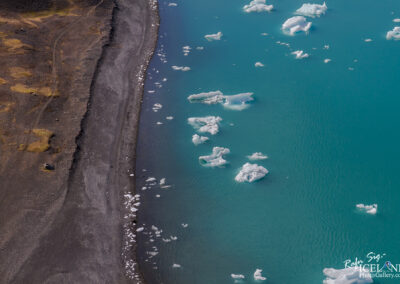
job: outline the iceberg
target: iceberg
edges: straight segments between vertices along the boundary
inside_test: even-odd
[[[206,156],[201,156],[199,157],[199,161],[203,166],[207,167],[211,167],[222,166],[228,163],[227,162],[223,157],[225,155],[229,154],[230,152],[231,151],[227,148],[221,147],[214,147],[211,154]]]
[[[181,71],[186,72],[191,70],[191,68],[186,66],[172,66],[172,69],[176,71]]]
[[[259,281],[264,281],[268,278],[262,276],[262,270],[260,269],[256,269],[256,271],[255,271],[253,276],[254,278],[254,280]]]
[[[321,5],[317,4],[313,4],[307,3],[303,4],[295,13],[295,14],[314,18],[316,17],[319,17],[324,14],[325,14],[327,10],[327,6],[325,2]]]
[[[366,269],[359,267],[349,267],[344,269],[338,270],[331,268],[326,268],[322,271],[327,278],[323,280],[323,284],[362,284],[373,283],[370,272]]]
[[[398,26],[397,26],[393,28],[393,30],[387,32],[386,39],[389,40],[393,39],[396,40],[400,40],[400,27]]]
[[[295,55],[296,60],[297,59],[301,59],[308,58],[309,56],[309,54],[304,52],[303,50],[298,50],[293,52],[290,54]]]
[[[253,182],[263,178],[267,173],[268,175],[268,170],[263,167],[256,164],[245,163],[242,167],[240,171],[234,179],[238,182]]]
[[[332,60],[328,58],[327,58],[325,59],[324,60],[325,65],[326,64],[330,62]]]
[[[188,119],[188,123],[200,132],[203,133],[207,132],[213,135],[217,134],[219,131],[219,124],[222,119],[221,117],[211,116],[208,116],[204,117],[192,117]]]
[[[231,274],[231,278],[236,279],[243,279],[246,277],[244,275],[240,274]]]
[[[375,215],[377,212],[378,206],[377,204],[367,205],[361,204],[357,204],[356,207],[363,212],[368,214]]]
[[[255,67],[264,67],[264,64],[260,62],[256,62],[255,65]]]
[[[251,155],[250,155],[246,157],[250,160],[263,160],[268,159],[268,157],[262,153],[260,152],[256,152]]]
[[[282,24],[282,29],[285,33],[293,36],[294,35],[299,32],[304,31],[302,32],[308,33],[312,25],[312,23],[311,22],[307,22],[305,17],[301,16],[294,16],[285,21],[283,25]]]
[[[207,141],[209,140],[209,138],[205,136],[201,136],[197,134],[195,134],[192,136],[192,140],[193,144],[197,146],[197,145],[202,144]]]
[[[273,10],[273,5],[268,5],[266,4],[266,0],[254,0],[249,3],[249,4],[244,6],[243,9],[244,11],[248,13],[253,12],[269,12]]]
[[[221,32],[217,32],[219,33],[206,35],[204,36],[208,41],[219,40],[220,40],[223,35],[223,33]]]
[[[233,110],[243,110],[249,106],[247,103],[254,100],[253,93],[242,93],[234,95],[224,95],[221,91],[217,91],[205,92],[197,94],[193,94],[188,97],[188,100],[192,103],[216,104],[218,103],[223,105],[225,108]]]

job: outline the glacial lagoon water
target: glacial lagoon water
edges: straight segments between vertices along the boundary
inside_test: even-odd
[[[339,0],[326,2],[328,9],[323,16],[305,19],[313,24],[307,35],[302,31],[292,36],[282,33],[281,26],[305,3],[298,0],[270,1],[274,8],[271,12],[245,13],[242,8],[251,1],[237,0],[179,1],[174,5],[160,0],[161,27],[157,51],[149,67],[140,124],[136,173],[138,193],[142,196],[137,225],[145,230],[138,232],[140,266],[148,283],[197,284],[234,283],[231,273],[245,276],[241,283],[321,283],[325,278],[323,268],[344,269],[346,260],[361,260],[368,264],[367,254],[383,255],[379,262],[400,263],[400,130],[400,41],[386,40],[386,33],[399,24],[392,20],[400,17],[400,2],[392,0],[377,1],[367,0]],[[219,90],[225,95],[253,92],[254,101],[249,102],[249,107],[240,111],[227,108],[220,104],[189,103],[188,95]],[[264,167],[270,172],[264,178],[254,183],[238,183],[235,178],[241,166],[249,161],[247,156],[260,151],[269,159],[252,162]],[[189,117],[217,116],[222,118],[218,134],[198,133],[187,121]],[[228,163],[222,167],[204,167],[199,161],[199,156],[209,155],[216,146],[230,148],[230,153],[224,156]],[[368,214],[356,208],[358,203],[378,205],[377,214]],[[191,137],[196,133],[210,138],[205,143],[195,146]],[[374,283],[400,283],[400,279],[376,278]],[[253,275],[260,268],[267,281],[255,281]],[[297,60],[292,52],[299,50],[310,57]],[[206,40],[205,35],[222,33],[220,40]]]

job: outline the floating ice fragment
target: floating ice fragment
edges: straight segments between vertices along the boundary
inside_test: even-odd
[[[204,36],[208,41],[219,40],[220,40],[223,35],[223,33],[221,32],[217,32],[219,33],[206,35]]]
[[[363,212],[373,215],[375,215],[377,213],[378,205],[376,204],[369,205],[361,204],[357,204],[356,207]]]
[[[255,67],[264,67],[264,64],[260,62],[256,62],[255,65]]]
[[[363,41],[367,42],[372,42],[372,39],[368,38]]]
[[[181,265],[179,264],[174,264],[173,263],[172,268],[181,268]]]
[[[242,93],[234,95],[224,95],[221,91],[217,91],[205,92],[197,94],[193,94],[188,97],[188,100],[192,103],[196,103],[215,104],[220,103],[226,108],[233,110],[243,110],[249,106],[247,103],[254,100],[253,97],[253,93]]]
[[[267,156],[260,152],[256,152],[251,155],[250,155],[246,157],[250,160],[264,160],[268,158]]]
[[[188,119],[188,123],[196,129],[201,133],[209,132],[212,136],[213,135],[217,134],[219,130],[219,124],[222,119],[221,117],[211,116],[207,116],[205,117],[192,117]]]
[[[302,32],[308,33],[312,25],[312,23],[311,22],[307,22],[305,17],[301,16],[294,16],[285,21],[282,27],[283,32],[289,35],[294,35],[299,32],[304,31]]]
[[[331,47],[329,45],[324,45],[323,49],[327,50]]]
[[[171,2],[167,5],[171,7],[175,7],[179,5],[178,4],[173,2]]]
[[[185,46],[182,48],[184,56],[186,56],[190,53],[191,47],[189,46]]]
[[[393,19],[393,22],[398,23],[400,23],[400,18],[397,18]]]
[[[169,120],[173,120],[174,117],[172,116],[167,116],[166,119]]]
[[[309,54],[308,53],[304,53],[304,51],[302,50],[298,50],[291,53],[291,54],[295,55],[296,60],[297,59],[301,59],[308,58],[309,56]]]
[[[314,17],[319,17],[324,14],[325,14],[327,10],[327,6],[325,2],[321,5],[317,4],[313,4],[307,3],[303,4],[295,13],[295,14],[305,16],[311,17],[316,18]]]
[[[234,179],[238,182],[253,182],[257,180],[262,179],[267,173],[268,175],[268,170],[263,167],[256,164],[245,163],[242,167],[240,171]]]
[[[386,39],[389,40],[393,39],[396,40],[400,40],[400,27],[398,26],[397,26],[393,28],[393,30],[387,32]]]
[[[180,225],[184,228],[187,228],[188,226],[188,224],[184,223],[183,223]]]
[[[199,46],[195,48],[198,50],[204,50],[204,47],[203,46]]]
[[[186,72],[191,70],[191,68],[186,66],[172,66],[172,68],[173,70]]]
[[[324,58],[324,63],[328,63],[332,60],[328,58],[327,58],[325,60]]]
[[[273,10],[273,5],[268,5],[266,4],[266,0],[254,0],[249,3],[249,4],[244,6],[243,9],[244,11],[248,13],[253,12],[269,12]]]
[[[192,140],[193,144],[197,146],[197,145],[202,144],[207,141],[209,140],[209,138],[205,136],[201,136],[197,134],[195,134],[192,136]]]
[[[146,182],[152,182],[156,181],[156,178],[154,177],[150,177],[146,179]]]
[[[212,151],[212,154],[205,156],[200,156],[199,158],[199,162],[200,162],[202,166],[209,167],[223,166],[223,165],[227,164],[227,161],[222,157],[225,155],[230,153],[230,151],[228,148],[220,147],[214,147]]]
[[[136,232],[142,232],[144,229],[144,227],[141,227],[137,229]]]
[[[245,279],[245,276],[241,274],[231,274],[231,278],[236,279]]]
[[[155,103],[153,106],[152,110],[155,112],[159,112],[157,111],[160,110],[162,107],[163,106],[159,103]]]
[[[256,269],[256,271],[255,271],[253,276],[254,278],[254,280],[259,281],[264,281],[268,278],[262,276],[262,270],[260,269]]]
[[[164,185],[166,182],[166,178],[162,178],[162,180],[161,178],[159,184],[162,185]]]
[[[327,278],[323,280],[323,284],[362,284],[373,283],[370,272],[366,268],[358,267],[350,267],[338,270],[331,268],[326,268],[322,271]]]

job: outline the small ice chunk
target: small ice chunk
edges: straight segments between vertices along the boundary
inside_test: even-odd
[[[259,281],[264,281],[268,278],[262,276],[262,270],[260,269],[256,269],[256,271],[255,271],[253,276],[254,278],[254,280]]]
[[[241,274],[231,274],[231,278],[234,279],[245,279],[245,276]]]
[[[188,100],[192,103],[216,104],[218,103],[223,105],[225,108],[233,110],[242,110],[248,107],[248,102],[253,101],[253,93],[249,92],[250,93],[242,93],[234,95],[224,95],[221,91],[217,90],[217,91],[204,92],[188,96]]]
[[[155,103],[153,106],[152,110],[155,112],[159,112],[157,111],[160,110],[162,108],[162,104],[158,103]]]
[[[393,22],[398,23],[400,23],[400,18],[397,18],[393,19]]]
[[[255,65],[255,67],[264,67],[264,64],[260,62],[256,62]]]
[[[338,270],[331,268],[326,268],[322,271],[326,277],[322,284],[362,284],[373,283],[370,272],[365,268],[354,266],[355,267],[350,267]]]
[[[209,132],[212,136],[213,135],[217,134],[219,130],[219,124],[222,119],[221,117],[211,116],[207,116],[205,117],[192,117],[188,119],[188,123],[196,129],[201,133]]]
[[[227,161],[222,157],[225,155],[229,154],[230,152],[231,151],[227,148],[221,147],[214,147],[211,154],[206,156],[201,156],[199,157],[199,161],[202,166],[209,167],[223,166],[223,165],[227,164]]]
[[[179,264],[175,264],[175,262],[172,266],[172,268],[181,268],[181,265]]]
[[[175,118],[172,116],[167,116],[166,119],[169,120],[173,120]]]
[[[205,35],[204,37],[209,41],[220,40],[223,35],[223,33],[219,31],[218,33],[214,34]]]
[[[184,223],[183,223],[180,225],[184,228],[187,228],[188,226],[188,224]]]
[[[224,96],[222,92],[218,90],[216,91],[204,92],[196,94],[189,95],[188,100],[192,103],[199,102],[207,104],[211,104],[222,103],[223,101]]]
[[[273,5],[268,5],[266,4],[266,0],[253,0],[248,4],[243,7],[243,10],[248,13],[253,12],[271,12],[273,9]]]
[[[386,39],[389,40],[393,39],[396,40],[400,40],[400,27],[398,26],[397,26],[393,28],[393,30],[387,32]]]
[[[161,178],[159,184],[161,185],[165,185],[166,181],[166,178],[162,178],[162,180]]]
[[[313,4],[307,3],[303,4],[295,13],[295,14],[304,16],[313,17],[311,18],[319,17],[324,14],[325,14],[327,10],[327,6],[325,2],[321,5],[317,4]]]
[[[185,56],[189,55],[191,48],[190,46],[184,46],[182,49],[184,56]]]
[[[246,157],[250,160],[263,160],[268,159],[268,157],[262,153],[260,152],[256,152],[251,155],[250,155]]]
[[[170,7],[174,7],[178,6],[178,4],[173,2],[171,2],[167,5]]]
[[[328,58],[327,58],[323,60],[325,61],[324,62],[325,64],[330,62],[332,60]]]
[[[301,16],[295,16],[286,20],[282,26],[282,28],[283,32],[289,35],[294,35],[299,32],[304,31],[302,32],[308,33],[312,25],[312,23],[311,22],[307,22],[305,17]]]
[[[136,232],[142,232],[144,229],[144,227],[138,227],[140,228],[136,229]]]
[[[146,179],[146,182],[152,182],[156,181],[156,178],[154,177],[150,177]]]
[[[197,145],[202,144],[209,140],[209,138],[205,136],[201,136],[197,134],[195,134],[192,136],[192,140],[193,144],[197,146]]]
[[[304,52],[303,50],[298,50],[291,53],[291,54],[295,55],[296,60],[297,59],[301,59],[308,58],[309,56],[309,54]]]
[[[376,204],[369,205],[361,204],[357,204],[356,207],[363,212],[367,213],[368,214],[375,215],[377,213],[378,205]]]
[[[239,172],[235,178],[236,182],[253,182],[263,178],[267,173],[268,175],[268,170],[263,167],[256,164],[253,164],[247,163],[245,164],[244,164]]]
[[[176,65],[172,66],[172,68],[173,70],[186,72],[191,70],[191,68],[186,66],[174,66]]]
[[[363,41],[367,42],[372,42],[372,39],[370,38],[368,38]]]

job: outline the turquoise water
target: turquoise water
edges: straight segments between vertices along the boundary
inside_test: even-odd
[[[168,2],[160,2],[161,25],[158,52],[165,53],[168,62],[164,63],[155,55],[149,68],[140,126],[137,168],[137,188],[142,197],[138,223],[147,229],[138,234],[140,264],[148,283],[198,284],[233,283],[230,273],[243,274],[246,278],[243,283],[254,283],[253,274],[257,267],[268,279],[262,283],[321,283],[325,279],[322,269],[329,267],[343,269],[345,259],[364,259],[367,252],[386,253],[385,260],[400,264],[400,133],[398,128],[400,124],[400,42],[385,40],[386,33],[396,25],[392,20],[400,16],[400,1],[346,0],[329,1],[326,15],[311,20],[314,26],[308,35],[286,36],[279,28],[304,2],[296,0],[274,1],[275,10],[270,13],[244,13],[241,7],[251,1],[233,0],[179,1],[177,7],[168,6]],[[248,109],[241,111],[226,110],[220,105],[190,104],[186,98],[191,94],[217,90],[230,94],[254,92],[255,100]],[[215,115],[222,117],[220,132],[207,143],[195,147],[190,140],[195,131],[187,122],[188,117]],[[252,152],[264,152],[270,159],[256,162],[269,170],[269,174],[257,183],[236,183],[234,177]],[[229,164],[223,168],[205,168],[198,163],[198,156],[210,154],[213,146],[228,147],[232,153],[226,156]],[[357,203],[378,204],[378,215],[361,214],[354,208]],[[158,186],[142,191],[148,177],[166,178],[167,190]],[[296,60],[290,53],[295,50],[303,50],[311,55],[308,59]],[[224,34],[221,40],[208,42],[203,35],[220,32]],[[152,225],[163,230],[160,238],[148,235]],[[191,67],[189,72],[173,71],[171,65]],[[375,283],[400,283],[400,280],[376,279]],[[188,56],[183,56],[182,47],[188,45],[193,49]],[[160,103],[164,106],[157,113],[152,110],[154,103]],[[148,252],[157,248],[158,254],[150,259]],[[266,67],[254,68],[256,61],[262,62]],[[171,236],[179,238],[170,242],[161,241]],[[279,45],[277,41],[289,43],[290,47]],[[182,268],[172,268],[173,263],[180,264]],[[326,65],[323,61],[327,58],[333,60]],[[163,83],[159,89],[156,82]]]

